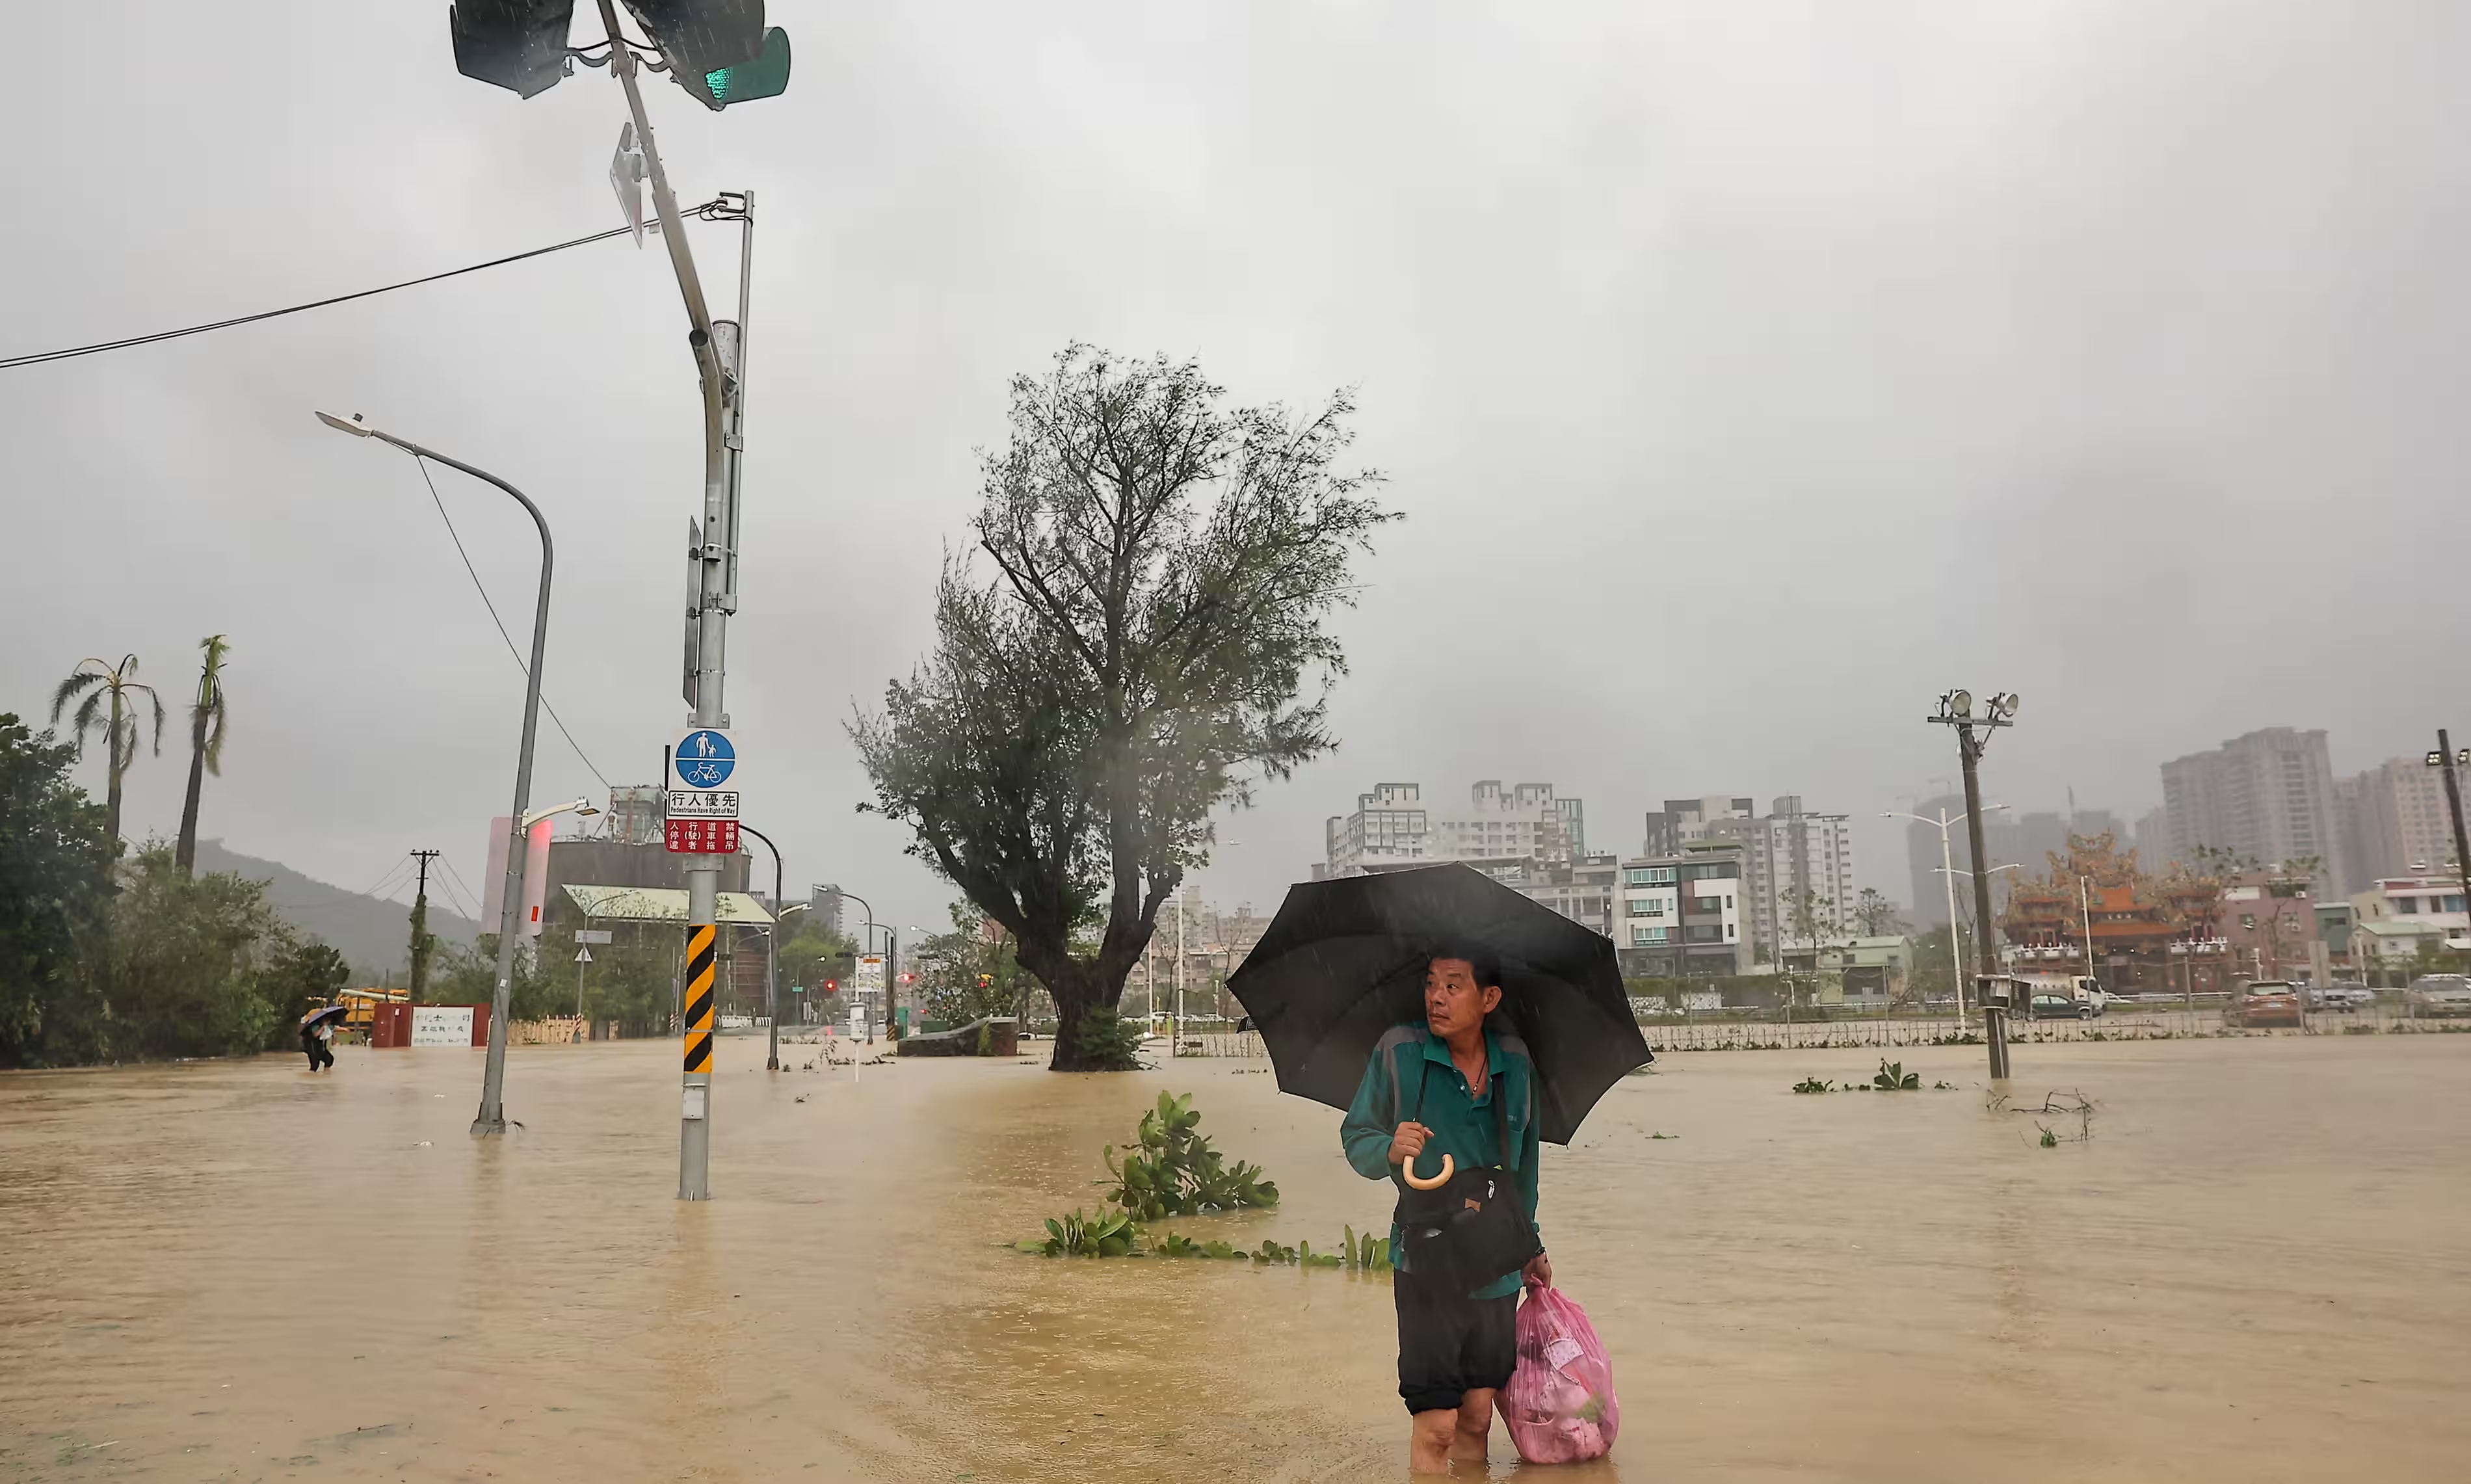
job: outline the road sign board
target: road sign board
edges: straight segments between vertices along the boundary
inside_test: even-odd
[[[857,958],[854,978],[857,989],[881,991],[884,988],[885,973],[885,957],[881,954],[861,954]]]
[[[647,174],[647,164],[630,120],[624,123],[610,165],[609,177],[626,221],[633,230],[637,246],[641,248],[647,225],[644,210],[643,185]],[[652,230],[659,229],[654,222]]]
[[[672,818],[665,821],[665,847],[671,853],[719,854],[736,854],[739,848],[739,826],[736,820],[706,820]]]
[[[737,764],[734,745],[724,732],[710,728],[697,728],[683,731],[672,749],[672,767],[679,787],[695,789],[717,789],[728,781]]]
[[[685,789],[668,790],[667,817],[680,819],[738,819],[740,795],[737,790]]]
[[[579,964],[589,963],[594,961],[587,946],[578,948],[574,961]]]
[[[607,945],[613,943],[613,935],[610,930],[593,930],[585,929],[574,930],[574,941],[579,944],[591,944]]]

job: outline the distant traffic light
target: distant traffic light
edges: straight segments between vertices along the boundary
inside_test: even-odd
[[[573,0],[458,0],[450,6],[450,31],[457,66],[460,74],[531,97],[554,85],[567,74]]]
[[[899,982],[905,986],[914,982],[916,978],[915,973],[905,972],[899,976]]]
[[[834,979],[827,979],[823,986],[826,993],[836,993],[838,988],[837,981]]]

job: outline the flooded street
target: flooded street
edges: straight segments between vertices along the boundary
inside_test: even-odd
[[[1264,1061],[1200,1060],[1108,1078],[963,1060],[765,1075],[760,1042],[730,1040],[720,1056],[710,1204],[676,1203],[676,1049],[670,1041],[517,1048],[509,1055],[507,1111],[527,1126],[501,1143],[468,1140],[482,1052],[343,1048],[335,1073],[312,1079],[296,1058],[0,1077],[0,1479],[1391,1480],[1405,1475],[1387,1280],[1232,1263],[1046,1260],[1010,1252],[1047,1214],[1096,1203],[1102,1143],[1124,1141],[1158,1090],[1189,1091],[1222,1152],[1263,1164],[1284,1195],[1277,1211],[1168,1225],[1193,1235],[1335,1247],[1342,1226],[1386,1226],[1387,1188],[1356,1178],[1336,1150],[1337,1111],[1279,1095]],[[2459,1479],[2471,1448],[2471,1242],[2464,1239],[2471,1037],[2374,1037],[2019,1047],[2016,1100],[2077,1088],[2097,1103],[2089,1142],[2038,1147],[2036,1119],[1987,1109],[1977,1047],[1902,1050],[1904,1065],[1959,1091],[1793,1096],[1797,1078],[1867,1079],[1876,1057],[1821,1049],[1677,1055],[1610,1093],[1572,1149],[1546,1148],[1541,1223],[1561,1281],[1595,1318],[1615,1363],[1626,1426],[1610,1463],[1556,1472],[1592,1479],[1982,1480]],[[1493,1472],[1518,1468],[1497,1427]]]

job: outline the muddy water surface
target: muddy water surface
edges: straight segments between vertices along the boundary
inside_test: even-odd
[[[1114,1078],[966,1062],[765,1075],[757,1045],[727,1042],[716,1102],[714,1202],[674,1202],[677,1087],[670,1043],[516,1048],[506,1104],[527,1127],[499,1143],[468,1140],[480,1052],[342,1050],[337,1072],[312,1079],[291,1059],[0,1077],[0,1479],[1401,1479],[1387,1284],[1342,1273],[1206,1263],[1044,1261],[1006,1250],[1050,1212],[1095,1201],[1101,1144],[1123,1139],[1160,1088],[1192,1092],[1221,1150],[1266,1165],[1285,1196],[1277,1212],[1175,1225],[1195,1235],[1334,1245],[1343,1224],[1383,1226],[1388,1198],[1337,1157],[1336,1112],[1280,1095],[1259,1063],[1199,1060]],[[1974,1048],[1899,1053],[1961,1091],[1793,1096],[1796,1078],[1866,1076],[1873,1061],[1854,1051],[1699,1053],[1617,1087],[1568,1151],[1547,1148],[1541,1219],[1562,1283],[1595,1317],[1616,1363],[1626,1428],[1609,1464],[1543,1472],[1573,1479],[2459,1480],[2471,1456],[2471,1037],[2364,1037],[2018,1048],[2018,1100],[2077,1088],[2098,1103],[2090,1142],[2039,1148],[2034,1118],[1988,1110]],[[1518,1467],[1497,1431],[1493,1472]]]

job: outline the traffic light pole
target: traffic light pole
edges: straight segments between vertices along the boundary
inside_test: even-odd
[[[644,151],[655,211],[690,320],[689,344],[698,368],[703,412],[705,460],[695,654],[692,670],[694,725],[726,729],[723,690],[727,617],[735,605],[734,465],[740,442],[732,405],[741,400],[731,374],[743,366],[724,368],[698,276],[637,82],[638,59],[622,35],[614,0],[597,0],[610,44],[610,65],[624,92],[636,137]],[[713,1052],[713,948],[717,926],[719,857],[695,856],[687,863],[689,956],[684,1010],[679,1200],[709,1200],[709,1151]],[[738,349],[742,356],[745,283],[741,277]],[[751,254],[751,214],[741,250]]]

